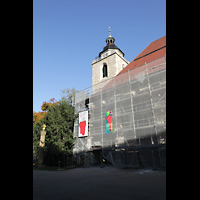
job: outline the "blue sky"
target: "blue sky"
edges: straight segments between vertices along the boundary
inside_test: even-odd
[[[108,27],[111,26],[111,34],[115,39],[115,43],[125,54],[125,58],[130,62],[143,50],[152,42],[166,35],[166,0],[100,0],[33,0],[33,110],[37,112],[41,110],[41,106],[44,101],[49,101],[52,97],[59,101],[61,98],[61,90],[73,87],[78,90],[82,90],[92,85],[92,62],[106,44],[105,40],[109,36]]]

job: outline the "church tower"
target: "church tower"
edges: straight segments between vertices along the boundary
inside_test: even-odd
[[[128,65],[130,63],[124,58],[124,54],[115,44],[115,40],[111,35],[111,31],[109,26],[109,36],[106,40],[107,45],[102,49],[104,50],[100,52],[98,57],[96,57],[96,59],[92,61],[92,81],[93,91],[97,90],[101,88],[105,85],[107,84],[110,79],[118,74],[122,69],[126,67],[127,63]]]

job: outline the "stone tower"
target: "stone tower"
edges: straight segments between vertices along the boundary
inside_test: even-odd
[[[116,76],[122,69],[126,67],[127,63],[128,65],[129,63],[124,57],[124,53],[114,44],[115,40],[111,35],[110,26],[109,29],[109,36],[106,40],[107,45],[102,49],[104,50],[100,52],[98,57],[96,57],[96,59],[92,61],[92,81],[93,91],[97,91],[105,85],[110,81],[112,77]]]

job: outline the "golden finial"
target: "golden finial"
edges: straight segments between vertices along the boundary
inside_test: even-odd
[[[46,126],[47,125],[43,124],[43,132],[45,130]]]
[[[108,27],[109,29],[109,37],[111,37],[111,32],[110,27]]]

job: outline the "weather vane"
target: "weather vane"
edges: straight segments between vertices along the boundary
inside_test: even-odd
[[[109,37],[111,37],[111,33],[110,26],[108,27],[109,29]]]

